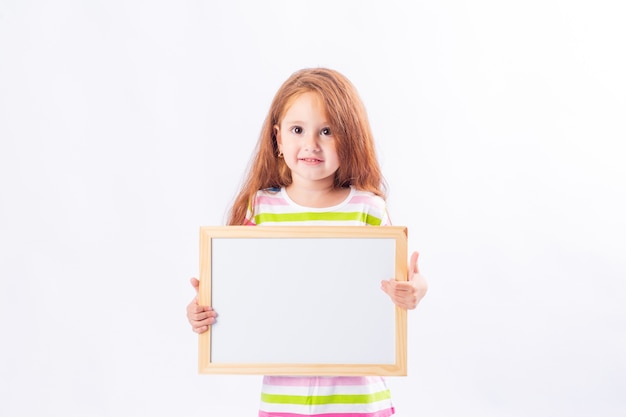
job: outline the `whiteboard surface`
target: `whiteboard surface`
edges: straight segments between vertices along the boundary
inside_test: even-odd
[[[247,239],[213,238],[212,243],[212,304],[220,316],[211,330],[211,358],[214,363],[300,363],[395,364],[395,308],[389,298],[380,288],[380,281],[395,277],[395,239],[379,238],[366,239],[358,238],[251,238]]]

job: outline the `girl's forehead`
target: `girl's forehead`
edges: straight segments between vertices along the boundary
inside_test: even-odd
[[[326,115],[328,114],[325,103],[320,94],[316,92],[310,91],[305,91],[300,93],[292,95],[291,97],[287,99],[282,110],[281,114],[280,121],[282,121],[286,115],[296,102],[303,99],[309,100],[313,100],[314,105],[317,107]]]

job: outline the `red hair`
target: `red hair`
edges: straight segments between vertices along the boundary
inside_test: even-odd
[[[323,68],[313,68],[296,71],[281,86],[274,97],[268,114],[262,126],[261,133],[245,179],[230,211],[228,225],[242,225],[248,209],[251,205],[258,190],[274,187],[278,188],[290,185],[292,181],[291,172],[282,158],[278,158],[278,148],[274,126],[279,125],[292,102],[303,93],[312,92],[318,95],[325,108],[335,139],[338,156],[340,163],[334,179],[334,185],[337,189],[352,186],[360,190],[369,191],[383,198],[386,198],[386,184],[377,159],[373,137],[365,108],[354,86],[345,76],[334,70]]]

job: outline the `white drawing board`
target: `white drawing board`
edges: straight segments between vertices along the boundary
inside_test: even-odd
[[[396,307],[380,288],[380,281],[386,279],[407,280],[407,228],[400,226],[378,227],[339,227],[287,226],[283,227],[219,226],[200,228],[200,278],[199,301],[201,305],[212,305],[219,315],[217,323],[199,337],[199,372],[206,373],[269,374],[274,375],[406,375],[406,311]]]

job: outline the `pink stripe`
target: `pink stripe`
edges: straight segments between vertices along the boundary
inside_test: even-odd
[[[273,412],[269,413],[264,411],[259,411],[258,417],[388,417],[394,414],[394,408],[390,408],[388,409],[382,410],[370,413],[335,413],[313,414],[288,413],[282,412]]]
[[[275,206],[282,205],[288,205],[287,201],[280,197],[261,196],[257,196],[255,199],[255,205],[262,204]]]
[[[370,203],[370,205],[372,201],[372,197],[371,196],[361,195],[354,195],[349,201],[349,203]]]
[[[264,376],[263,383],[267,385],[286,386],[348,386],[369,385],[373,383],[380,383],[381,379],[380,377],[296,377],[274,376]]]

